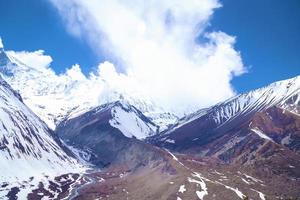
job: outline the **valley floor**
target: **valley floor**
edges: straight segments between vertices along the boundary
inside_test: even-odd
[[[0,188],[1,199],[7,199],[11,200],[18,199],[40,200],[49,199],[94,200],[104,199],[119,200],[150,200],[154,199],[169,200],[227,200],[252,199],[257,200],[290,199],[300,199],[300,179],[279,175],[267,176],[250,167],[241,167],[237,165],[230,165],[222,164],[218,161],[211,158],[203,159],[198,159],[184,155],[175,155],[166,150],[162,150],[166,160],[153,162],[148,165],[138,168],[134,170],[130,170],[125,166],[110,167],[103,170],[91,169],[82,174],[66,174],[52,179],[48,177],[44,177],[43,181],[34,181],[34,178],[28,181],[24,181],[18,186],[13,186],[9,184],[1,183]]]
[[[258,176],[257,172],[253,169],[230,165],[221,164],[214,160],[208,159],[199,160],[182,155],[175,156],[169,152],[166,163],[153,163],[151,165],[140,168],[135,171],[131,171],[123,167],[112,167],[106,170],[90,172],[82,176],[79,184],[72,191],[69,199],[82,200],[109,199],[118,200],[122,199],[135,200],[153,199],[172,200],[195,200],[200,199],[219,200],[258,199],[256,200],[287,199],[299,199],[300,195],[299,187],[300,185],[300,180],[285,176],[274,176],[270,177],[264,176]]]

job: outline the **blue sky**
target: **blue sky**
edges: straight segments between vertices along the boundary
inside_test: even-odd
[[[94,53],[88,45],[83,41],[73,37],[66,31],[61,19],[54,7],[49,2],[42,0],[5,0],[0,2],[0,35],[2,38],[4,45],[7,50],[12,50],[19,51],[23,50],[32,51],[42,49],[53,58],[53,62],[52,66],[56,72],[63,72],[65,68],[77,63],[81,65],[83,72],[87,73],[90,71],[90,67],[94,67],[103,59]]]
[[[212,29],[219,29],[227,33],[237,37],[236,49],[240,51],[245,65],[250,66],[249,73],[243,75],[234,79],[232,83],[238,91],[243,91],[263,86],[269,83],[277,80],[286,79],[300,74],[300,1],[296,0],[243,0],[236,1],[228,0],[222,0],[223,7],[216,12],[212,21]]]
[[[207,29],[216,31],[220,30],[230,35],[236,36],[236,40],[235,49],[241,52],[242,58],[244,63],[248,68],[249,72],[233,79],[232,84],[237,91],[241,92],[260,87],[277,80],[286,79],[300,74],[300,1],[296,0],[262,0],[240,1],[222,0],[223,7],[216,10],[213,16],[210,27]],[[18,51],[22,50],[33,51],[38,49],[42,49],[53,58],[52,68],[57,72],[63,72],[66,68],[76,63],[80,64],[83,71],[86,74],[106,58],[100,54],[95,52],[86,41],[77,38],[73,36],[67,31],[61,18],[53,6],[48,1],[34,0],[4,0],[0,2],[0,34],[6,49]]]

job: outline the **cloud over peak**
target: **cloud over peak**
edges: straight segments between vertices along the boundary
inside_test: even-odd
[[[111,63],[117,63],[117,65],[109,64],[100,65],[100,71],[109,84],[130,92],[138,91],[148,96],[161,106],[181,113],[210,105],[233,95],[234,91],[230,83],[233,77],[243,74],[246,70],[243,65],[240,53],[234,50],[235,38],[223,32],[207,32],[207,27],[215,9],[221,7],[220,3],[216,0],[188,0],[184,1],[178,0],[152,0],[148,1],[138,0],[88,0],[68,0],[64,1],[50,0],[58,10],[66,24],[67,29],[75,36],[86,40],[96,52],[105,53],[111,59]],[[205,38],[204,42],[199,42],[198,38]]]

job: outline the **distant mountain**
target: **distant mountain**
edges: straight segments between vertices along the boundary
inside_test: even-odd
[[[277,106],[299,115],[300,111],[300,76],[290,79],[273,83],[268,86],[242,94],[238,95],[218,104],[206,109],[202,109],[185,117],[181,119],[174,125],[171,128],[164,132],[166,134],[190,122],[197,120],[201,120],[204,118],[209,118],[214,125],[215,126],[222,126],[232,120],[236,118],[241,118],[249,117],[253,116],[256,112],[262,111],[273,106]]]
[[[166,131],[149,139],[149,141],[157,145],[166,147],[175,151],[204,156],[215,157],[226,162],[245,163],[252,163],[257,161],[262,158],[269,158],[273,160],[272,156],[281,156],[281,162],[290,157],[284,165],[295,165],[300,167],[300,163],[296,160],[300,157],[300,117],[299,113],[300,107],[300,76],[291,79],[277,82],[263,88],[239,95],[209,108],[201,110],[182,119],[176,124]]]
[[[10,199],[14,199],[14,195],[19,196],[19,199],[26,199],[27,194],[31,191],[30,188],[35,189],[43,179],[50,180],[59,175],[75,172],[80,172],[81,165],[73,158],[71,153],[55,134],[48,128],[46,124],[39,119],[23,102],[21,96],[15,91],[0,77],[0,152],[0,184],[1,188],[0,193],[0,199],[5,199],[4,195]]]
[[[101,92],[106,84],[104,80],[100,80],[95,77],[89,80],[77,78],[77,79],[72,78],[67,74],[63,76],[57,75],[50,69],[45,67],[28,66],[16,58],[12,52],[7,52],[2,48],[0,48],[0,72],[8,83],[21,94],[25,102],[41,119],[47,123],[50,128],[54,130],[57,124],[69,115],[84,113],[100,105],[120,100],[124,101],[136,107],[140,110],[163,130],[167,128],[169,124],[173,123],[178,119],[175,115],[167,112],[162,108],[156,105],[152,101],[145,97],[138,94],[128,94],[118,91],[107,91],[104,96]],[[81,69],[74,67],[74,73]]]

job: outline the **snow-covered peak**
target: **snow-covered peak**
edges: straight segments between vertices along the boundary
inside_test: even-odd
[[[251,112],[256,112],[268,108],[272,106],[282,106],[286,105],[287,101],[294,96],[299,96],[300,92],[300,76],[298,76],[293,78],[281,81],[275,82],[265,87],[254,90],[247,93],[241,94],[226,101],[218,104],[210,108],[210,113],[211,111],[216,122],[220,124],[228,120],[233,117]]]
[[[173,123],[177,120],[176,116],[167,112],[162,108],[154,104],[152,100],[138,93],[131,93],[124,91],[120,91],[116,88],[112,88],[100,77],[92,74],[88,77],[84,76],[77,65],[75,65],[66,71],[66,73],[58,75],[48,67],[29,66],[20,60],[21,56],[17,58],[15,53],[11,51],[7,52],[3,51],[0,54],[0,71],[7,82],[14,88],[21,93],[25,103],[44,121],[45,121],[50,128],[54,130],[57,124],[67,117],[77,116],[94,108],[103,104],[120,100],[125,101],[141,110],[143,113],[161,127],[161,129],[166,129],[169,124]],[[44,58],[38,63],[41,64],[49,62],[49,58]],[[36,54],[42,53],[37,51]]]

